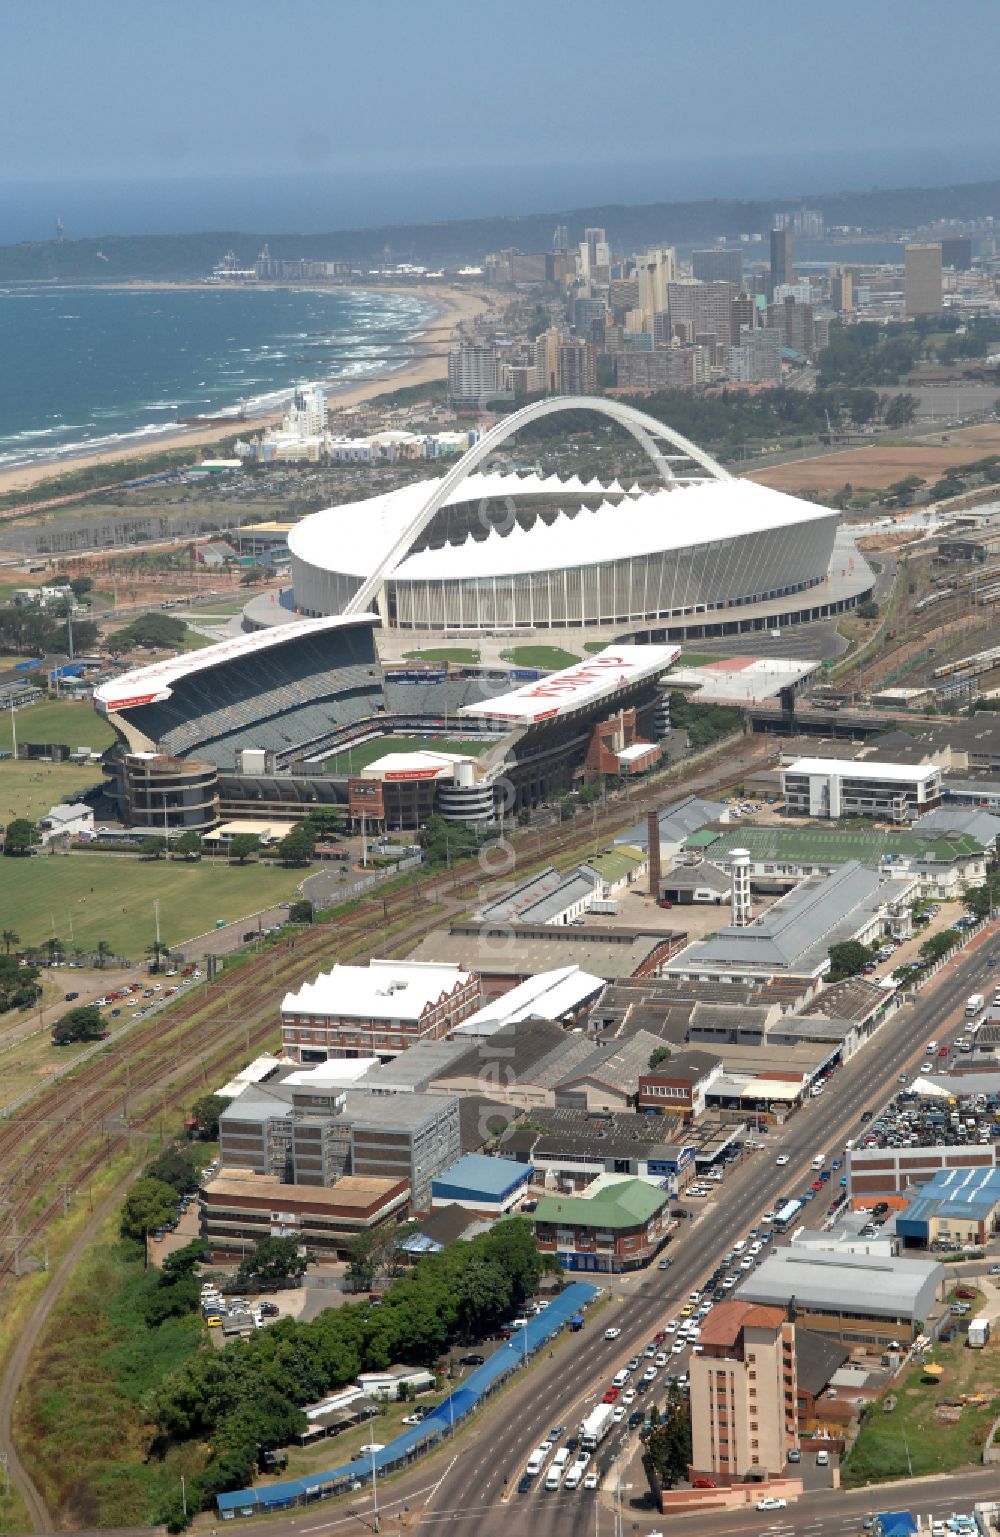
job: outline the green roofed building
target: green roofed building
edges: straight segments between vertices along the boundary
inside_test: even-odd
[[[668,1192],[644,1179],[603,1173],[580,1194],[540,1197],[534,1214],[535,1238],[540,1252],[555,1255],[562,1268],[575,1271],[595,1271],[617,1273],[645,1265],[666,1241],[672,1225]]]
[[[852,860],[884,874],[916,874],[919,878],[921,895],[938,899],[958,898],[966,887],[978,885],[985,879],[987,855],[981,843],[969,834],[908,831],[862,827],[841,827],[825,823],[802,826],[743,825],[733,829],[704,829],[687,840],[685,848],[702,854],[711,863],[726,866],[734,849],[748,849],[751,860],[751,877],[756,883],[783,882],[814,874],[827,873]]]

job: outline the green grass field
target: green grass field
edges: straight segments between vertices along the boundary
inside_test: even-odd
[[[91,701],[42,700],[15,712],[15,720],[18,742],[66,743],[72,750],[84,745],[100,752],[115,740],[113,728],[95,711]],[[0,750],[10,750],[12,745],[11,715],[8,710],[0,713]]]
[[[405,660],[426,661],[443,661],[450,662],[460,665],[477,665],[480,660],[480,654],[478,650],[458,647],[444,647],[424,650],[410,651],[404,654]]]
[[[385,754],[393,752],[413,752],[425,750],[460,754],[477,755],[487,750],[492,744],[489,740],[463,740],[451,738],[386,736],[378,738],[342,752],[327,760],[324,766],[326,771],[332,773],[356,773]]]
[[[95,947],[101,938],[130,959],[141,958],[154,936],[154,901],[158,899],[161,939],[171,946],[210,930],[218,919],[230,921],[290,898],[306,872],[256,863],[231,867],[205,859],[198,863],[143,861],[129,856],[71,855],[2,860],[0,887],[0,929],[12,927],[26,944],[39,943],[54,935],[70,946]]]
[[[520,667],[531,667],[548,670],[556,670],[568,667],[580,660],[579,656],[558,647],[541,645],[515,647],[501,653],[503,660],[511,662]]]
[[[61,800],[76,798],[102,782],[100,767],[5,760],[0,762],[0,819],[4,824],[15,817],[22,816],[35,821]]]
[[[842,1470],[842,1486],[850,1489],[895,1478],[918,1477],[946,1473],[981,1462],[982,1447],[989,1427],[1000,1408],[1000,1361],[994,1344],[981,1351],[969,1351],[964,1344],[964,1335],[958,1334],[952,1343],[936,1345],[924,1355],[926,1362],[945,1368],[937,1383],[925,1377],[922,1365],[905,1372],[891,1390],[897,1405],[887,1413],[884,1408],[885,1398],[878,1400],[864,1421],[857,1440]],[[934,1410],[942,1400],[960,1400],[963,1395],[983,1393],[986,1402],[965,1404],[954,1424],[937,1418]],[[981,1301],[972,1304],[975,1312]]]

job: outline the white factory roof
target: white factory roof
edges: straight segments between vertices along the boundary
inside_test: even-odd
[[[802,758],[786,766],[783,773],[831,776],[843,778],[906,782],[925,781],[941,772],[937,764],[918,765],[898,764],[873,761]]]
[[[301,1089],[315,1088],[320,1091],[330,1088],[354,1086],[370,1069],[379,1065],[380,1058],[374,1057],[360,1057],[352,1059],[331,1058],[307,1068],[288,1074],[281,1080],[284,1086]]]
[[[427,1005],[435,1002],[469,980],[470,974],[449,963],[372,960],[368,967],[336,965],[330,972],[320,974],[313,982],[304,984],[297,992],[285,994],[281,1013],[382,1020],[401,1019],[418,1020]]]
[[[240,635],[193,652],[162,660],[128,672],[98,685],[94,692],[94,702],[99,712],[104,713],[170,698],[172,684],[183,678],[233,659],[247,657],[308,635],[361,624],[380,625],[377,615],[366,614],[355,616],[336,615],[301,620]]]
[[[280,1064],[280,1059],[270,1054],[265,1053],[259,1056],[240,1071],[233,1079],[214,1092],[220,1096],[232,1099],[238,1097],[249,1085],[261,1082],[269,1076]]]
[[[677,646],[632,645],[612,645],[586,660],[523,685],[508,693],[461,708],[458,714],[468,717],[499,719],[523,725],[574,711],[632,684],[657,676],[668,668],[681,651]]]
[[[546,478],[471,474],[445,505],[497,498],[516,498],[531,494],[565,498],[583,493],[615,496],[592,509],[580,504],[571,516],[561,510],[550,523],[539,519],[530,530],[516,524],[503,536],[493,528],[484,540],[471,538],[406,555],[392,573],[397,580],[455,580],[489,574],[498,576],[589,565],[602,560],[616,560],[704,543],[725,542],[747,534],[833,517],[831,511],[747,480],[703,481],[668,489],[664,487],[622,499],[621,487]],[[320,511],[300,521],[288,536],[290,553],[313,566],[367,577],[413,521],[433,491],[434,481],[423,481],[359,502]],[[345,539],[345,518],[349,519],[350,537]]]
[[[492,999],[475,1014],[456,1027],[454,1036],[488,1036],[509,1025],[531,1017],[537,1017],[555,1021],[576,1010],[605,987],[604,979],[583,971],[576,964],[532,976],[499,997]]]

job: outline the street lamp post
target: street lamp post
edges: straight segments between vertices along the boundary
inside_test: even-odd
[[[377,1535],[380,1531],[377,1499],[377,1480],[375,1458],[374,1442],[370,1442],[371,1453],[373,1504],[373,1530]]]

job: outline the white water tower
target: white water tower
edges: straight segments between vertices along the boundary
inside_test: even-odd
[[[751,861],[750,851],[742,847],[731,850],[729,862],[731,877],[731,904],[732,926],[741,927],[749,925],[751,921],[750,869]]]

